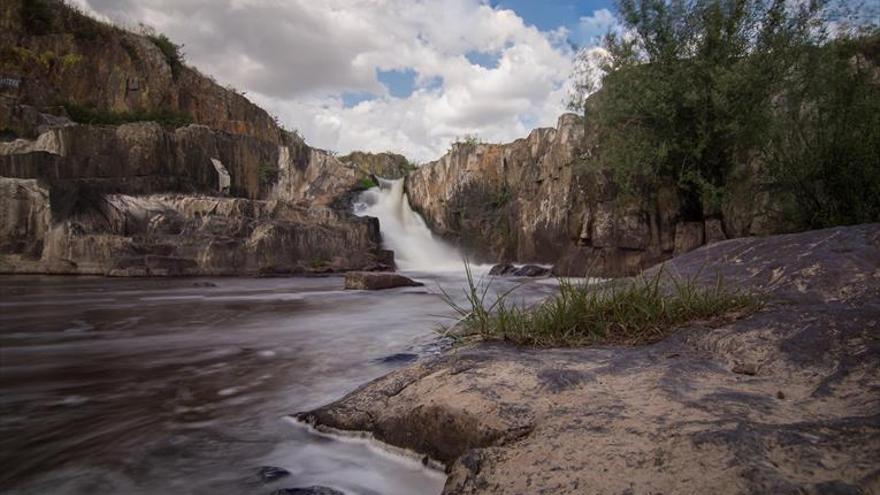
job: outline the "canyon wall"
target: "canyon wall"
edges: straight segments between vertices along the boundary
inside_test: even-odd
[[[271,116],[238,93],[169,58],[153,39],[97,22],[54,0],[39,30],[25,21],[26,3],[13,1],[0,6],[0,159],[0,272],[109,274],[114,275],[216,275],[291,273],[359,269],[389,269],[394,263],[382,249],[377,221],[353,216],[347,209],[348,199],[368,174],[354,165],[343,163],[327,152],[307,146],[299,136],[280,127]]]
[[[578,115],[566,114],[560,117],[557,127],[536,129],[525,138],[506,144],[457,143],[440,159],[422,166],[407,177],[406,188],[411,204],[425,219],[434,232],[461,245],[474,260],[482,262],[520,261],[554,264],[558,274],[609,276],[628,275],[678,254],[727,238],[781,231],[785,229],[773,214],[768,197],[756,188],[751,170],[745,167],[738,174],[737,184],[723,212],[697,219],[685,218],[680,212],[680,200],[673,185],[659,188],[653,198],[639,198],[619,193],[602,161],[594,129]]]

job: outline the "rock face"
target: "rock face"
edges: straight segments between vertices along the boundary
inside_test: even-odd
[[[392,268],[394,263],[380,248],[381,240],[376,222],[349,214],[347,200],[365,173],[324,151],[308,147],[300,137],[279,127],[270,115],[234,91],[223,88],[191,68],[172,62],[153,40],[89,19],[59,2],[51,1],[49,22],[38,29],[18,17],[25,4],[15,0],[2,5],[0,104],[0,233],[0,272],[109,274],[116,275],[181,275],[291,273],[315,271]],[[103,116],[183,114],[195,123],[178,127],[147,122],[100,125],[75,124],[66,111],[73,104]]]
[[[388,179],[398,179],[402,178],[415,168],[403,155],[391,153],[376,153],[354,152],[339,158],[341,162],[354,166],[362,172]]]
[[[618,192],[602,162],[595,130],[578,115],[567,114],[560,117],[556,128],[535,129],[528,137],[506,144],[455,144],[447,155],[412,172],[406,178],[406,190],[412,207],[422,215],[433,231],[460,243],[476,259],[493,262],[504,261],[536,262],[556,265],[556,271],[563,275],[619,276],[632,274],[681,252],[730,237],[784,231],[777,220],[765,214],[765,198],[755,202],[755,187],[746,185],[724,210],[706,218],[688,219],[681,212],[681,203],[673,186],[661,187],[653,199],[626,197]]]
[[[381,290],[399,287],[423,286],[424,284],[415,281],[404,276],[393,273],[359,272],[350,272],[345,275],[345,289],[354,290]]]
[[[320,426],[372,432],[380,440],[425,454],[445,463],[450,471],[445,494],[589,493],[878,493],[880,482],[877,461],[880,449],[880,223],[764,238],[743,238],[713,244],[673,259],[667,267],[711,284],[719,271],[730,286],[762,291],[769,305],[747,318],[688,326],[663,341],[649,346],[532,350],[501,344],[483,344],[459,349],[432,360],[422,361],[366,385],[338,402],[300,416]]]

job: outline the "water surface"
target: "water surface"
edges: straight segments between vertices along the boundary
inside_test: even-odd
[[[114,493],[261,494],[285,487],[326,485],[354,494],[437,494],[446,478],[411,461],[385,454],[370,445],[314,435],[289,421],[288,415],[333,401],[364,383],[416,359],[438,352],[443,344],[435,330],[450,312],[437,293],[438,281],[457,294],[463,282],[461,274],[412,274],[428,286],[376,292],[342,290],[342,277],[267,279],[128,279],[21,276],[0,277],[0,466],[0,492],[13,493],[109,494]],[[293,474],[274,484],[261,484],[254,472],[261,465],[281,466]],[[553,290],[553,282],[543,280],[518,291],[522,298],[531,301]],[[496,281],[497,290],[515,282]]]

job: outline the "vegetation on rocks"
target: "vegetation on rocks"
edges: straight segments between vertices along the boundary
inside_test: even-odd
[[[657,0],[619,0],[619,11],[626,37],[612,32],[604,39],[607,56],[597,70],[584,70],[571,106],[585,112],[589,121],[598,126],[603,160],[610,167],[618,184],[633,195],[653,195],[661,183],[675,183],[684,202],[682,214],[695,220],[716,213],[724,203],[734,171],[744,166],[760,166],[770,189],[793,201],[801,228],[877,220],[880,209],[878,182],[880,147],[880,87],[874,77],[880,33],[876,25],[852,28],[824,1],[792,3],[784,0],[696,0],[692,2]],[[596,98],[586,98],[600,79],[602,88]],[[855,208],[844,208],[854,196],[860,197]],[[586,68],[590,53],[582,53]],[[828,18],[837,14],[833,25]]]
[[[120,125],[125,123],[147,121],[157,122],[165,127],[174,128],[185,126],[193,123],[193,118],[187,114],[169,109],[162,109],[146,111],[121,112],[97,109],[70,102],[63,105],[68,114],[73,121],[84,124],[99,125]]]
[[[532,309],[507,302],[515,287],[500,295],[490,304],[487,298],[491,281],[476,281],[470,267],[466,265],[467,285],[465,292],[467,303],[461,306],[445,291],[444,298],[461,318],[459,324],[462,328],[454,333],[459,338],[475,337],[487,340],[503,340],[526,346],[567,346],[615,343],[631,345],[655,342],[668,335],[674,329],[690,322],[751,313],[761,306],[760,300],[753,294],[727,288],[719,275],[711,287],[697,284],[696,278],[683,278],[659,270],[654,274],[600,284],[589,281],[559,280],[560,289],[557,295]]]
[[[177,78],[184,64],[184,57],[182,51],[182,45],[177,44],[172,41],[164,33],[147,33],[147,37],[159,48],[172,71],[172,77]]]

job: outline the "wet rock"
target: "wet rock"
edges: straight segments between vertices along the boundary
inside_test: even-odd
[[[345,275],[345,289],[358,290],[380,290],[401,287],[423,286],[424,284],[395,273],[375,272],[350,272]]]
[[[637,347],[606,346],[564,349],[529,349],[496,342],[460,347],[438,357],[421,360],[366,385],[337,402],[298,416],[318,426],[369,432],[387,443],[416,451],[447,464],[449,475],[444,494],[589,493],[872,493],[878,491],[876,454],[880,439],[877,406],[880,400],[880,342],[875,338],[880,320],[880,223],[772,237],[735,239],[707,246],[673,259],[667,269],[710,286],[720,273],[730,288],[758,290],[768,305],[751,316],[708,324],[694,323],[658,343]],[[742,363],[761,363],[760,370],[745,380],[730,373]]]
[[[513,264],[509,263],[500,263],[502,264],[497,264],[492,267],[489,272],[489,275],[494,276],[501,276],[510,274],[517,269]]]
[[[551,273],[551,269],[550,269],[536,265],[524,265],[516,269],[512,273],[513,276],[524,277],[537,277],[546,276]]]
[[[271,493],[273,495],[346,495],[342,492],[328,487],[320,486],[309,486],[311,487],[299,488],[286,488],[277,490]]]
[[[272,466],[263,466],[258,469],[257,474],[261,481],[265,483],[270,483],[282,478],[289,476],[291,473],[287,470],[283,468]]]
[[[395,364],[402,363],[406,363],[414,361],[419,358],[417,354],[409,353],[397,353],[392,355],[386,356],[377,360],[378,362],[388,364],[394,363]]]

